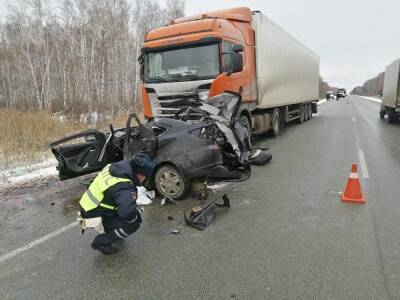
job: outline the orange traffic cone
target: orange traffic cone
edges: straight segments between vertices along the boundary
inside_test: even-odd
[[[365,200],[362,192],[357,169],[357,164],[352,164],[352,167],[350,175],[345,189],[343,193],[342,194],[342,201],[346,202],[365,203]]]

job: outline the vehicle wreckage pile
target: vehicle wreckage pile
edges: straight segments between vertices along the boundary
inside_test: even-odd
[[[132,114],[128,117],[126,128],[114,130],[112,124],[108,133],[103,133],[93,129],[78,133],[52,143],[48,145],[58,161],[59,176],[61,180],[75,177],[99,171],[108,164],[133,157],[137,153],[143,152],[152,157],[156,166],[153,175],[146,181],[146,189],[155,189],[160,196],[175,199],[181,199],[187,193],[191,186],[191,181],[199,179],[206,184],[224,181],[242,181],[250,178],[252,164],[262,165],[271,160],[272,156],[259,149],[252,150],[250,133],[240,124],[238,116],[241,99],[239,94],[227,92],[211,98],[205,102],[199,101],[199,105],[195,107],[188,107],[177,112],[173,118],[163,118],[142,124],[136,114]],[[131,127],[132,118],[138,125]]]

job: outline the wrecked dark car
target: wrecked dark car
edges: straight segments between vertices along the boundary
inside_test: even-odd
[[[233,93],[225,93],[209,99],[206,103],[201,103],[196,107],[188,107],[178,112],[174,118],[162,118],[143,125],[135,115],[129,115],[126,128],[114,130],[111,124],[109,133],[105,133],[92,129],[73,135],[52,143],[49,146],[59,163],[58,167],[60,180],[62,180],[99,171],[108,164],[124,159],[130,159],[135,153],[144,152],[151,156],[154,160],[156,167],[152,176],[147,181],[145,186],[149,189],[155,189],[161,196],[176,199],[182,198],[190,188],[192,179],[203,178],[207,181],[244,180],[250,177],[250,161],[256,156],[252,153],[251,142],[246,130],[239,123],[237,115],[241,100],[240,95]],[[138,124],[132,128],[131,123],[133,118]],[[77,144],[78,139],[84,140]]]

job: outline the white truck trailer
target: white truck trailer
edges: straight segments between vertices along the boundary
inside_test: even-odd
[[[386,67],[384,82],[383,96],[382,103],[380,111],[380,117],[382,120],[387,113],[389,123],[393,123],[398,121],[400,114],[400,58],[391,64]]]

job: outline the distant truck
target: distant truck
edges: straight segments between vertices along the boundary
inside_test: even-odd
[[[327,91],[326,94],[326,100],[329,101],[330,99],[334,99],[335,98],[334,93],[333,91]]]
[[[398,121],[400,114],[400,59],[395,61],[391,64],[386,67],[385,75],[384,80],[384,85],[382,102],[379,114],[381,119],[383,119],[387,113],[389,123],[393,123]]]
[[[337,91],[336,95],[336,99],[339,100],[341,98],[345,98],[347,95],[346,89],[342,88],[339,88]]]
[[[252,11],[245,7],[217,11],[176,19],[166,26],[152,30],[146,34],[140,58],[142,83],[141,88],[144,115],[148,119],[167,117],[177,118],[188,106],[197,107],[201,100],[205,101],[211,97],[230,91],[241,95],[242,103],[238,112],[240,123],[251,133],[255,134],[271,131],[274,136],[279,135],[282,124],[294,120],[300,123],[310,119],[317,110],[317,103],[319,96],[319,57],[259,11]]]

